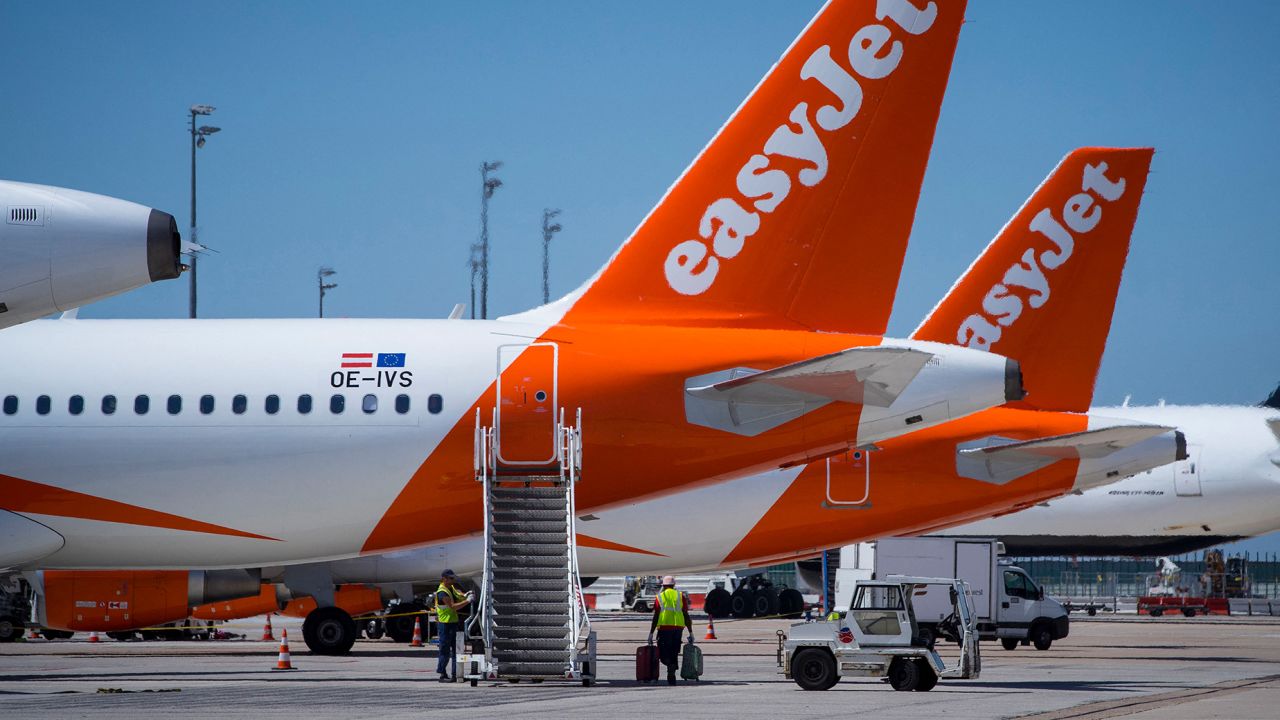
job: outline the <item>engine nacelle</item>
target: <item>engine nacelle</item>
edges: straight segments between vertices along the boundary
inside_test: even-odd
[[[134,203],[95,194],[47,186],[0,180],[0,287],[0,329],[57,312],[77,307],[160,280],[176,278],[181,273],[181,241],[173,215]]]
[[[259,571],[238,570],[196,571],[133,571],[111,570],[97,571],[81,570],[61,571],[49,570],[36,573],[39,598],[37,609],[42,626],[61,630],[82,631],[117,631],[137,629],[188,618],[191,606],[217,601],[258,595],[261,588]]]

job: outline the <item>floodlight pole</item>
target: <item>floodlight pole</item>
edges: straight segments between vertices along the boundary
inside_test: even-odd
[[[502,186],[502,181],[495,177],[490,177],[490,173],[500,169],[503,163],[500,161],[486,162],[481,165],[482,182],[481,228],[480,247],[480,276],[481,282],[480,297],[481,319],[487,319],[487,301],[489,273],[488,203],[496,190]]]
[[[324,299],[327,291],[337,287],[337,283],[326,283],[325,279],[336,274],[336,271],[328,267],[320,267],[317,272],[317,276],[319,292],[319,307],[318,318],[324,318]]]
[[[190,112],[191,158],[191,214],[189,238],[192,243],[196,243],[197,203],[196,145],[198,136],[196,127],[197,109],[193,106]],[[194,252],[190,255],[189,270],[189,318],[193,319],[197,318],[197,307],[198,289],[197,284],[198,254]]]
[[[543,304],[549,303],[549,247],[553,235],[561,231],[562,227],[559,223],[550,222],[561,213],[560,209],[544,209],[542,222],[543,242],[543,262],[542,270]]]

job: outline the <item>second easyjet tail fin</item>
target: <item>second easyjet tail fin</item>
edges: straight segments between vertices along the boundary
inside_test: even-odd
[[[958,344],[992,351],[1020,361],[1027,386],[1026,403],[1041,409],[1082,412],[1090,406],[1133,228],[1154,150],[1150,149],[1082,148],[1067,155],[913,334],[913,338]]]
[[[655,323],[678,325],[726,325],[882,334],[888,320],[964,12],[964,0],[830,0],[601,271],[577,292],[541,312],[563,311],[562,322]]]

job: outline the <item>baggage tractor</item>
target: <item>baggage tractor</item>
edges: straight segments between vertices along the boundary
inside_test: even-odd
[[[659,675],[659,658],[657,646],[651,643],[637,648],[636,653],[636,682],[655,682]]]
[[[680,666],[680,674],[683,680],[698,680],[703,672],[703,656],[700,648],[693,644],[693,642],[689,642],[684,645]]]

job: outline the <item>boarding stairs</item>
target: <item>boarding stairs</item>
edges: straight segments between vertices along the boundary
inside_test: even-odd
[[[492,425],[484,426],[478,410],[475,434],[475,478],[484,488],[484,565],[480,606],[470,622],[478,624],[484,652],[460,655],[459,669],[474,687],[480,679],[581,681],[585,687],[594,683],[596,646],[581,588],[575,539],[575,487],[581,472],[581,410],[570,426],[561,408],[555,429],[557,449],[553,463],[546,465],[509,465],[500,460],[497,416]]]

